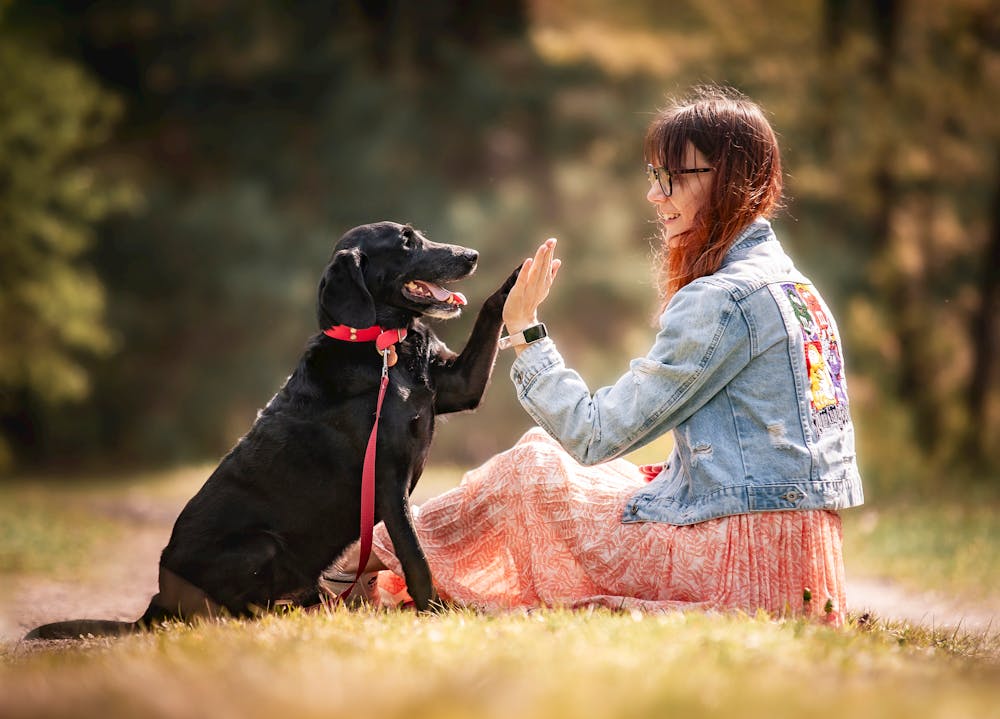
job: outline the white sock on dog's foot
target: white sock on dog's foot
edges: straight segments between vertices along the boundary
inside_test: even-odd
[[[344,599],[345,603],[354,603],[360,601],[375,605],[377,593],[378,572],[363,573],[355,585],[355,574],[332,570],[328,570],[321,575],[318,581],[319,588],[331,599],[339,598],[353,583],[353,588]]]

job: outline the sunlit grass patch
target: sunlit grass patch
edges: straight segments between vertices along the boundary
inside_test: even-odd
[[[30,652],[8,646],[0,672],[0,715],[9,717],[42,715],[184,717],[347,716],[404,717],[538,717],[779,716],[839,717],[852,716],[995,717],[999,668],[931,634],[883,627],[834,629],[801,621],[778,622],[759,617],[546,610],[495,616],[453,610],[430,616],[391,612],[292,613],[255,622],[234,621],[190,627],[176,625],[152,634]]]
[[[47,572],[88,563],[98,546],[121,536],[128,525],[147,521],[150,514],[172,514],[185,498],[193,494],[208,475],[204,466],[183,469],[131,475],[125,478],[89,477],[71,479],[20,479],[0,483],[0,574]]]
[[[106,523],[96,522],[86,508],[76,501],[60,506],[53,506],[51,493],[44,491],[31,491],[23,487],[13,488],[0,486],[0,573],[26,573],[53,570],[77,564],[84,560],[96,543],[115,536],[115,529]]]
[[[959,501],[952,499],[848,510],[843,513],[846,557],[852,572],[894,578],[918,589],[934,588],[963,594],[971,598],[996,600],[995,594],[1000,584],[1000,499],[985,498],[981,501]]]

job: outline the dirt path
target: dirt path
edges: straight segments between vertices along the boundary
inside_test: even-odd
[[[937,628],[1000,635],[1000,606],[972,602],[938,592],[913,591],[887,579],[856,577],[848,580],[848,597],[851,612],[872,611],[879,619],[896,620]]]
[[[159,554],[168,540],[173,521],[181,507],[171,504],[153,504],[149,500],[132,498],[100,508],[122,524],[123,532],[119,542],[104,549],[91,566],[75,568],[56,576],[16,576],[0,589],[0,641],[17,640],[32,628],[46,622],[77,618],[91,618],[133,620],[142,615],[157,587]]]
[[[132,496],[102,506],[101,510],[124,525],[122,541],[110,548],[89,567],[82,567],[58,576],[15,577],[0,588],[0,642],[16,641],[33,627],[46,622],[74,618],[97,618],[131,620],[141,615],[156,590],[158,556],[168,538],[173,521],[183,503],[154,502],[140,496]],[[880,619],[905,621],[934,627],[1000,634],[1000,606],[977,604],[936,593],[910,591],[889,580],[849,576],[848,594],[851,612],[871,611]]]

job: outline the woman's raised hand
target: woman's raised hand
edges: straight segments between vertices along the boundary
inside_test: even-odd
[[[555,258],[554,253],[557,242],[556,238],[549,238],[538,249],[534,257],[526,259],[515,284],[508,295],[503,311],[503,320],[508,332],[514,334],[538,322],[537,309],[547,296],[561,264],[561,260]]]

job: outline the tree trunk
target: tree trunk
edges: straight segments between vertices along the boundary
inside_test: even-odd
[[[971,324],[971,343],[974,350],[972,373],[969,386],[968,405],[971,424],[969,436],[973,459],[979,462],[985,462],[990,449],[988,443],[996,436],[991,430],[989,407],[997,379],[997,352],[1000,348],[1000,323],[996,320],[1000,312],[1000,146],[995,155],[993,214],[991,230],[983,258],[983,268],[979,282],[979,306]]]
[[[893,218],[899,206],[907,203],[906,189],[901,186],[895,174],[899,129],[893,125],[892,109],[897,101],[896,73],[898,61],[898,41],[905,0],[875,0],[870,5],[872,30],[877,49],[871,68],[871,76],[882,97],[881,104],[872,108],[874,122],[880,123],[881,138],[872,177],[877,209],[871,225],[874,242],[881,243],[887,253],[892,251]],[[900,351],[897,391],[899,401],[909,405],[915,417],[917,439],[921,446],[933,452],[941,443],[941,414],[933,398],[933,378],[925,347],[926,319],[924,308],[927,290],[925,274],[921,269],[911,275],[903,268],[896,270],[888,289],[887,298],[896,315],[895,329]],[[905,241],[922,242],[924,237],[912,237]],[[926,228],[930,223],[921,223]]]

